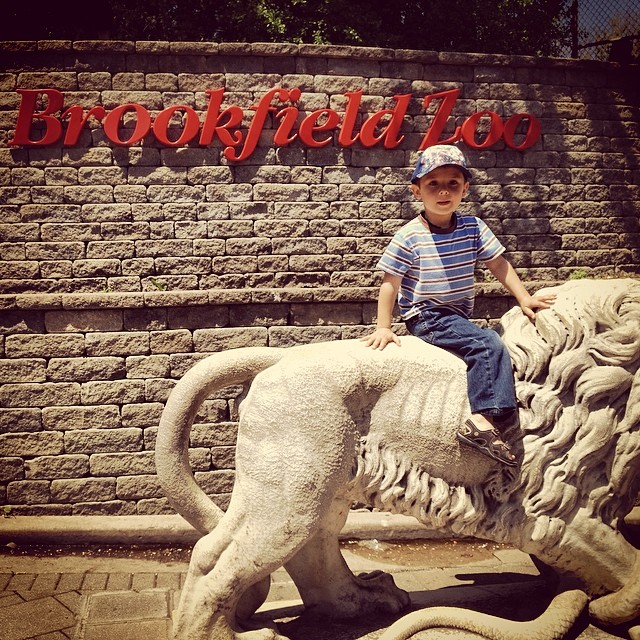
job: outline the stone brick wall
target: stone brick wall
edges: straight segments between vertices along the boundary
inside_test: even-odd
[[[445,132],[450,133],[472,113],[489,109],[505,119],[514,113],[531,112],[543,126],[540,140],[526,152],[513,151],[500,142],[487,149],[464,148],[474,168],[474,183],[463,209],[485,219],[507,247],[509,257],[531,289],[578,274],[602,277],[638,274],[640,264],[638,224],[640,179],[637,69],[609,64],[514,57],[295,45],[120,42],[0,43],[0,497],[13,514],[148,514],[169,512],[154,476],[153,447],[159,417],[171,387],[190,365],[211,352],[246,345],[285,345],[360,336],[374,319],[378,276],[373,268],[392,232],[418,211],[408,188],[411,168],[435,110],[421,107],[424,96],[454,88],[461,90]],[[310,149],[297,141],[278,149],[272,141],[277,122],[269,118],[256,150],[245,162],[229,162],[220,143],[169,148],[148,137],[141,146],[114,146],[94,120],[81,135],[78,146],[10,147],[20,99],[16,89],[56,88],[65,94],[65,105],[103,106],[108,110],[127,102],[141,103],[153,113],[175,104],[189,105],[203,117],[208,89],[225,88],[225,103],[243,106],[249,127],[253,105],[273,87],[300,87],[300,115],[325,107],[344,113],[347,92],[363,89],[358,125],[371,113],[393,106],[393,94],[413,94],[398,148],[329,145]],[[230,388],[205,403],[194,426],[191,455],[196,478],[217,501],[225,505],[232,482],[238,388]],[[493,323],[512,303],[480,269],[476,320]]]

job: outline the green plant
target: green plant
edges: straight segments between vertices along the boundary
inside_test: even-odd
[[[577,269],[571,273],[568,279],[571,280],[584,279],[589,277],[589,275],[586,270],[582,269]]]
[[[157,289],[161,291],[165,291],[167,288],[167,284],[154,278],[149,278],[149,282]]]

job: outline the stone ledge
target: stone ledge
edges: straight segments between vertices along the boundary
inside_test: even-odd
[[[180,544],[193,543],[202,536],[196,530],[179,515],[150,515],[146,516],[21,516],[0,518],[0,543],[37,544]],[[349,515],[340,537],[344,539],[405,539],[440,538],[444,536],[423,526],[412,517],[385,513],[352,511]]]
[[[203,42],[139,41],[114,41],[92,40],[68,41],[61,40],[19,41],[0,41],[0,51],[15,53],[40,53],[48,51],[73,51],[81,53],[95,53],[166,55],[236,56],[241,55],[290,56],[360,59],[382,62],[386,61],[452,64],[481,64],[547,67],[609,71],[613,69],[637,68],[636,64],[629,65],[593,60],[579,60],[568,58],[462,52],[437,52],[428,50],[394,49],[340,45],[324,45],[287,43]]]
[[[377,299],[378,287],[345,287],[297,288],[286,288],[226,289],[198,290],[189,291],[181,290],[150,292],[125,292],[73,294],[10,294],[0,295],[0,310],[37,310],[120,309],[220,305],[238,305],[272,303],[316,303],[321,302],[348,303],[374,303]],[[503,297],[508,295],[499,283],[477,283],[476,288],[476,297]],[[534,281],[525,283],[530,292],[534,292],[541,288],[561,284],[555,281]]]
[[[195,542],[202,535],[178,515],[151,515],[147,516],[21,516],[0,518],[0,544],[15,542],[21,544],[183,544]],[[421,525],[414,517],[381,512],[351,511],[340,535],[340,539],[369,539],[388,540],[443,539],[456,537]],[[636,506],[625,518],[626,525],[637,530],[640,526],[640,506]]]

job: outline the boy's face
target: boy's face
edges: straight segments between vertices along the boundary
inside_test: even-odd
[[[454,166],[443,166],[435,169],[421,178],[417,184],[411,184],[411,190],[415,197],[422,201],[426,215],[431,222],[438,224],[439,222],[447,224],[453,213],[459,205],[463,197],[467,194],[469,186],[461,170]]]

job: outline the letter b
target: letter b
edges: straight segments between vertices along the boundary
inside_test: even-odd
[[[56,143],[62,134],[62,125],[60,121],[50,114],[60,110],[63,105],[63,94],[55,89],[30,90],[26,89],[17,89],[18,93],[22,95],[13,139],[9,141],[8,145],[41,146]],[[41,120],[45,127],[43,136],[37,140],[32,140],[30,136],[33,120]],[[40,94],[46,95],[48,99],[47,107],[42,111],[36,112],[36,103]]]

